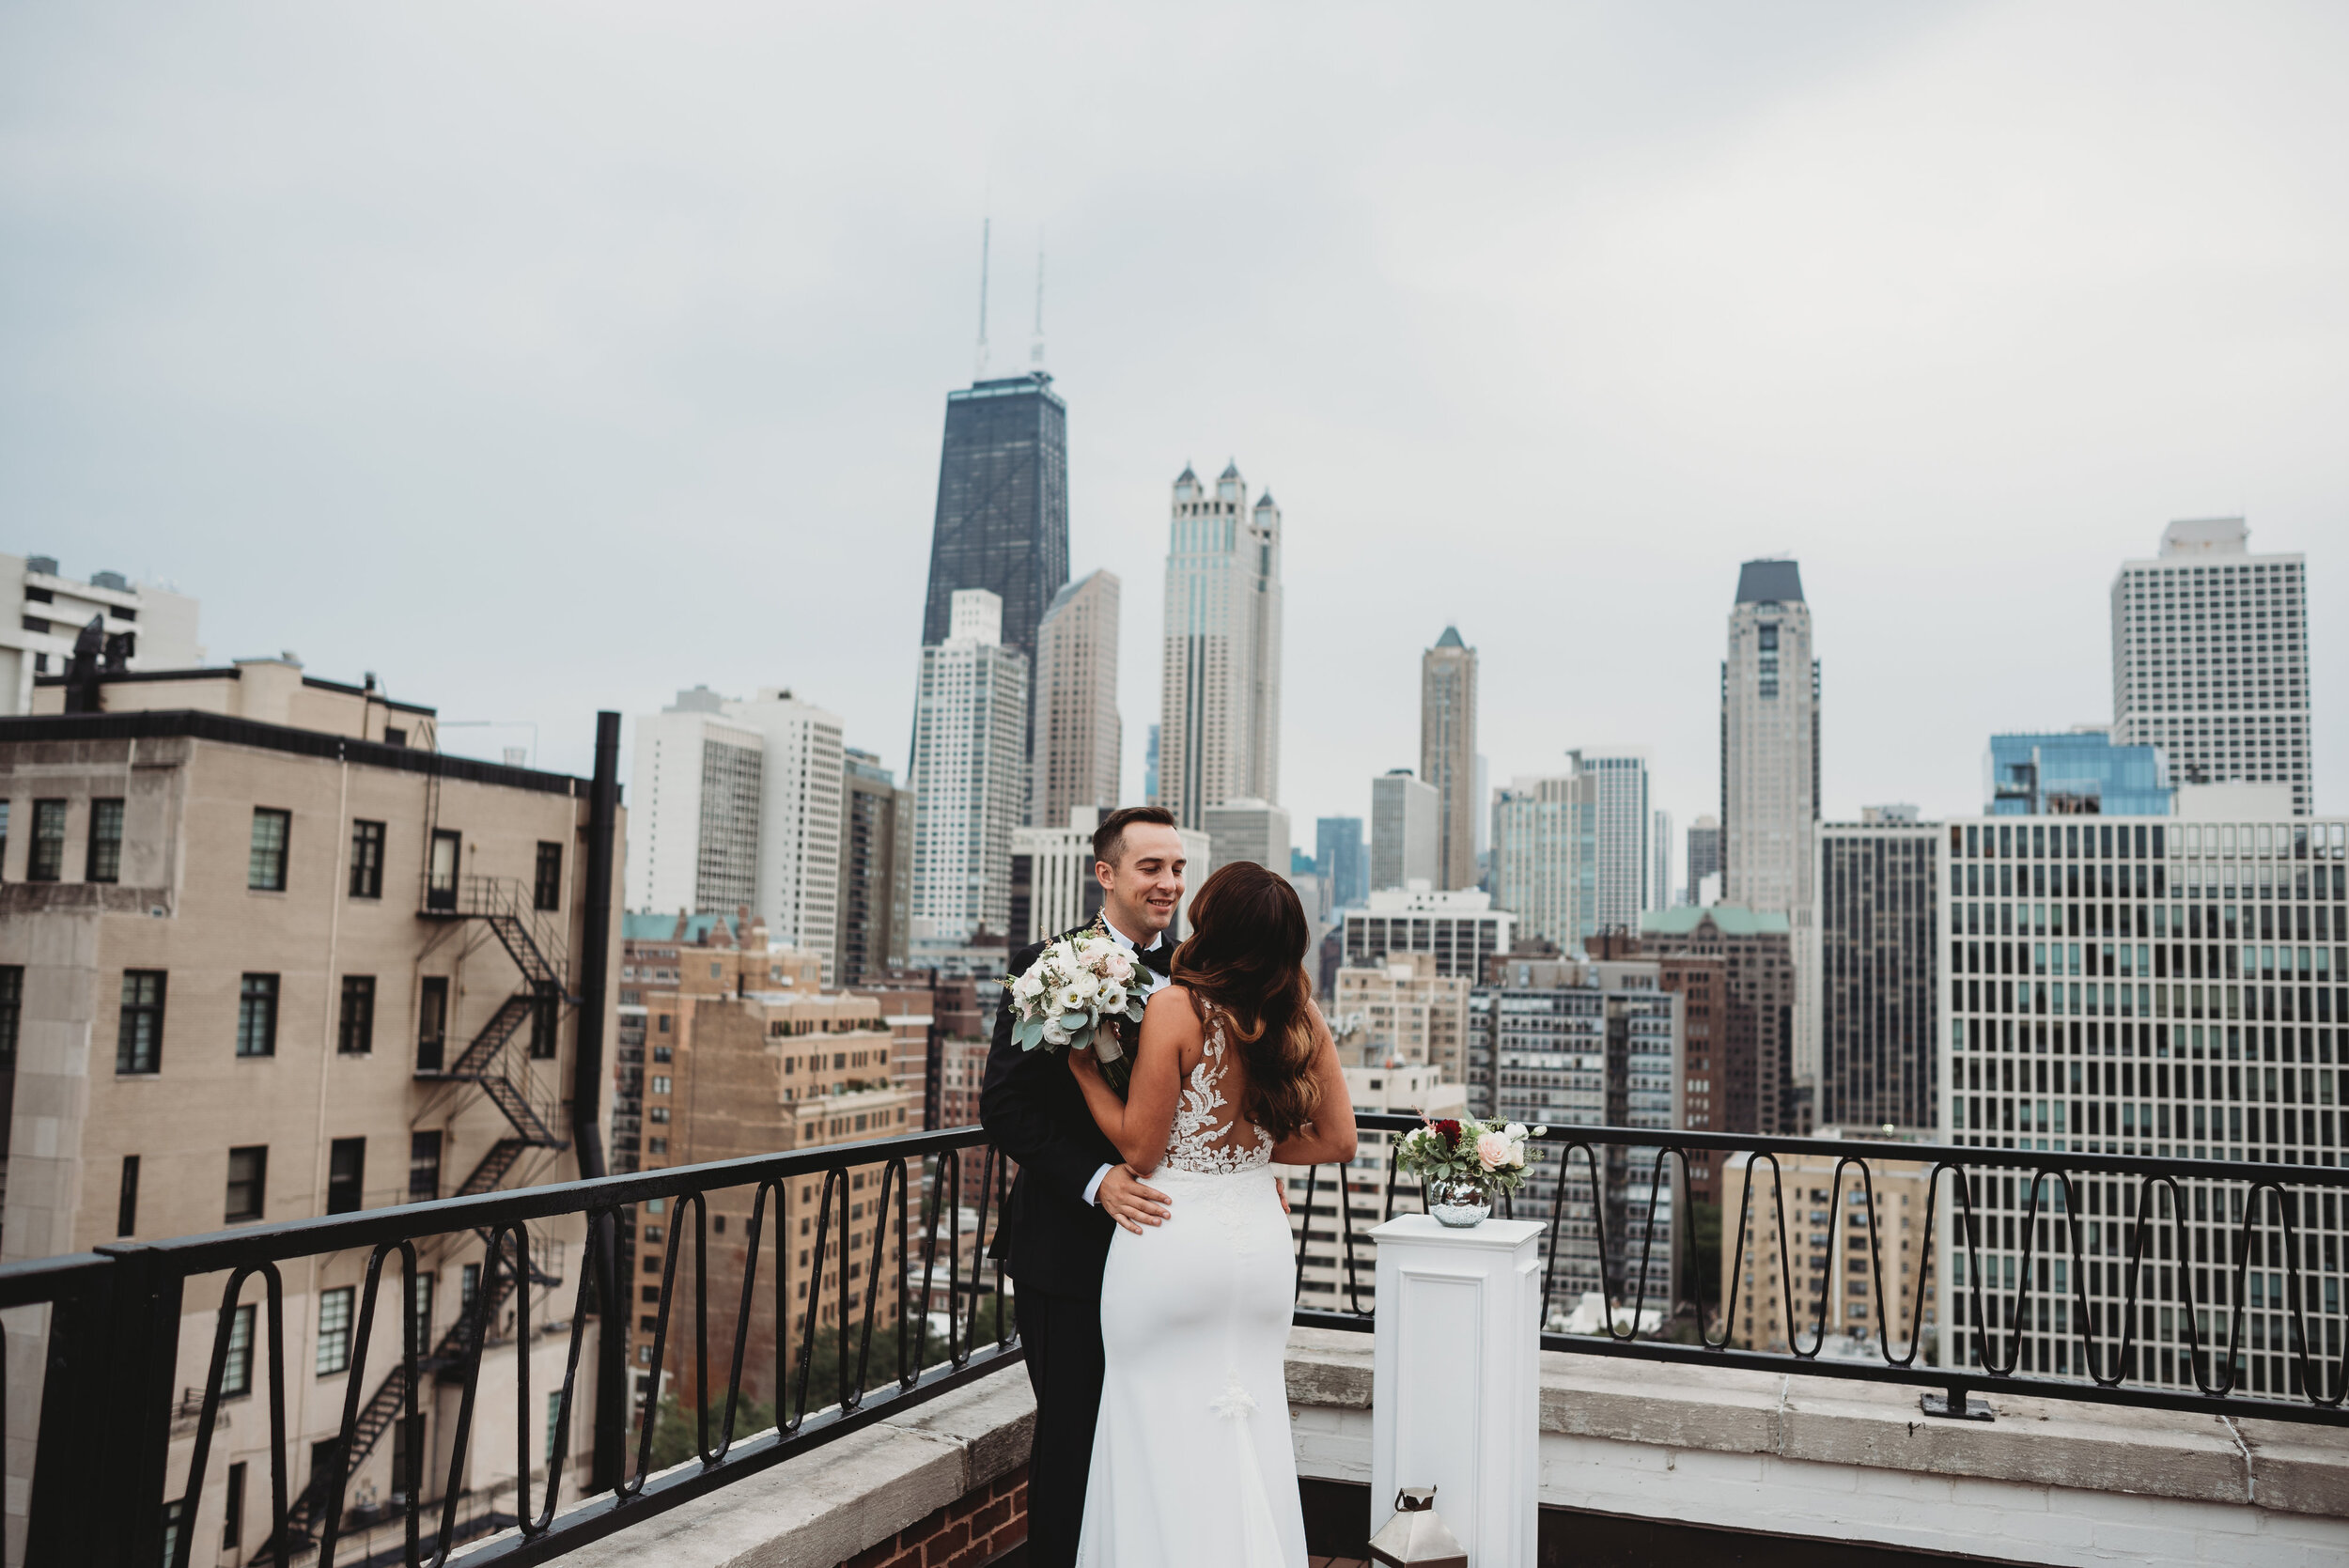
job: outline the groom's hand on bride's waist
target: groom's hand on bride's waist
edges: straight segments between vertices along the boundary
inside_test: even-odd
[[[1112,1168],[1102,1180],[1096,1195],[1098,1205],[1125,1229],[1139,1234],[1144,1225],[1158,1226],[1171,1214],[1171,1202],[1166,1195],[1145,1185],[1128,1165],[1120,1164]]]

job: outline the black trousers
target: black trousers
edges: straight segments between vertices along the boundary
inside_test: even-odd
[[[1036,1404],[1028,1488],[1030,1568],[1075,1568],[1104,1372],[1099,1300],[1021,1292],[1015,1297],[1017,1324]]]

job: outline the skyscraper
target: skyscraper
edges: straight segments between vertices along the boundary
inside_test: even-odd
[[[1650,781],[1644,750],[1620,747],[1607,752],[1580,750],[1570,753],[1578,772],[1590,781],[1594,817],[1593,831],[1595,904],[1589,913],[1598,931],[1638,932],[1649,874],[1649,834],[1651,828]]]
[[[1408,768],[1398,768],[1374,780],[1369,875],[1371,891],[1406,887],[1413,880],[1434,885],[1440,822],[1439,796],[1433,787],[1414,777]]]
[[[1016,377],[982,380],[948,396],[922,640],[926,647],[949,641],[953,594],[963,589],[987,589],[1003,604],[1001,644],[1020,652],[1031,670],[1034,667],[1037,633],[1045,610],[1068,575],[1066,406],[1042,370]]]
[[[839,887],[840,911],[833,974],[842,986],[855,986],[866,975],[903,966],[907,960],[912,866],[913,798],[910,791],[895,786],[894,774],[869,753],[850,748],[845,751]]]
[[[1819,1059],[1814,991],[1816,971],[1814,871],[1820,759],[1819,666],[1812,651],[1812,625],[1795,561],[1760,559],[1743,564],[1729,626],[1728,651],[1721,675],[1721,795],[1723,899],[1728,904],[1786,915],[1791,923],[1795,966],[1793,1076],[1795,1102],[1800,1108],[1815,1082]],[[1807,1125],[1799,1109],[1791,1125]]]
[[[1237,862],[1255,862],[1284,876],[1289,872],[1291,843],[1290,820],[1285,809],[1243,796],[1206,809],[1203,825],[1212,844],[1207,874]]]
[[[1040,626],[1035,671],[1033,824],[1043,828],[1064,826],[1076,806],[1112,809],[1118,804],[1122,730],[1116,702],[1121,584],[1117,577],[1104,568],[1064,585],[1054,596]]]
[[[1235,465],[1228,465],[1209,494],[1188,465],[1174,483],[1165,597],[1158,799],[1184,827],[1200,828],[1206,809],[1239,796],[1278,802],[1282,623],[1281,515],[1268,492],[1250,509],[1245,482]]]
[[[1861,823],[1823,825],[1818,839],[1821,1057],[1815,1121],[1822,1126],[1932,1129],[1937,1113],[1936,1036],[1940,825],[1870,808]]]
[[[746,906],[765,924],[773,943],[836,958],[841,862],[843,756],[841,719],[778,688],[761,688],[751,700],[729,698],[697,686],[660,713],[637,718],[627,893],[630,908],[644,912],[732,912]]]
[[[1651,834],[1651,849],[1653,863],[1643,910],[1669,908],[1672,902],[1672,875],[1673,826],[1672,813],[1659,808],[1654,812]]]
[[[1442,890],[1476,885],[1476,819],[1480,807],[1476,789],[1477,654],[1464,644],[1455,627],[1447,626],[1435,644],[1423,655],[1420,778],[1438,791],[1439,821],[1436,885]]]
[[[1720,831],[1718,819],[1709,813],[1697,817],[1687,831],[1687,878],[1683,903],[1700,906],[1709,901],[1704,895],[1703,883],[1707,877],[1718,877],[1720,867]]]
[[[1586,937],[1595,933],[1596,877],[1595,824],[1592,781],[1578,770],[1549,776],[1520,776],[1497,792],[1492,811],[1492,868],[1494,902],[1517,916],[1518,937],[1549,941],[1567,956],[1583,953]]]
[[[989,590],[961,590],[954,595],[947,637],[923,650],[910,783],[915,798],[913,939],[964,941],[981,930],[1003,934],[1008,924],[1011,837],[1025,803],[1025,726],[1028,710],[1028,667],[1024,656],[1001,643],[1002,603]]]
[[[2255,555],[2248,552],[2248,530],[2241,517],[2172,522],[2164,532],[2158,558],[2123,562],[2111,587],[2115,746],[2157,745],[2167,753],[2172,782],[2181,784],[2278,783],[2290,785],[2295,814],[2312,811],[2305,563],[2302,554]]]
[[[1334,908],[1341,908],[1360,906],[1368,892],[1368,866],[1361,818],[1323,817],[1316,820],[1315,862],[1318,872],[1330,879]]]

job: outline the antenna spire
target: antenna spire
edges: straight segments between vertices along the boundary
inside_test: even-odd
[[[975,379],[984,379],[987,373],[989,354],[988,336],[988,262],[991,233],[991,215],[983,217],[981,286],[976,357]]]
[[[1035,312],[1030,356],[1032,367],[1041,369],[1045,357],[1045,342],[1043,311],[1045,274],[1045,253],[1040,235],[1036,274]]]

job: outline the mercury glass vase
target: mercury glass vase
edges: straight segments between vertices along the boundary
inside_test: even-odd
[[[1470,1228],[1480,1224],[1490,1216],[1493,1196],[1484,1182],[1472,1177],[1454,1177],[1433,1180],[1428,1187],[1428,1211],[1440,1224],[1455,1228]]]

